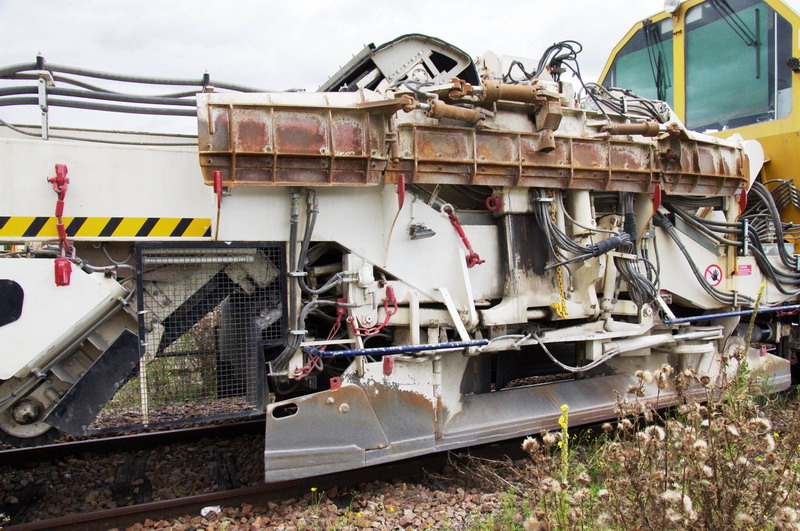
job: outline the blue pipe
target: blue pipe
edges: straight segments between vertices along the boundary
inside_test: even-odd
[[[482,346],[486,345],[490,342],[485,339],[476,340],[453,342],[434,344],[412,345],[406,345],[346,350],[323,351],[313,347],[307,346],[302,347],[303,351],[309,354],[317,356],[330,358],[350,356],[362,356],[377,355],[400,354],[433,350],[460,349],[476,346]]]
[[[755,312],[754,308],[749,310],[745,310],[712,314],[708,314],[690,317],[678,318],[670,320],[664,320],[663,322],[669,325],[683,323],[688,323],[710,319],[750,315]],[[775,307],[759,308],[757,313],[772,313],[780,311],[786,311],[800,309],[800,304],[793,305],[781,306]]]

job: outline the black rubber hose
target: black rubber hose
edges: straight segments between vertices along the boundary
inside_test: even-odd
[[[800,282],[800,273],[788,273],[774,268],[771,262],[768,261],[766,257],[766,252],[763,247],[760,237],[755,230],[751,228],[748,233],[751,244],[751,250],[754,254],[759,253],[764,257],[764,264],[761,268],[771,271],[776,278],[781,278],[793,284]],[[776,280],[775,285],[779,284]]]
[[[743,246],[742,242],[727,239],[716,233],[719,232],[723,232],[715,229],[711,229],[702,224],[699,219],[689,215],[684,211],[674,206],[668,206],[665,208],[685,221],[689,225],[696,230],[709,238],[718,242],[719,244],[739,247]],[[741,235],[741,230],[737,231],[731,229],[730,233]],[[727,228],[724,232],[728,232]]]
[[[635,247],[636,237],[636,228],[635,213],[631,212],[626,212],[624,216],[624,232],[630,236],[631,241]]]
[[[629,234],[620,234],[601,240],[590,247],[592,256],[596,257],[618,248],[622,244],[631,242]]]
[[[306,225],[296,272],[300,273],[304,272],[308,264],[308,252],[315,225],[318,212],[318,205],[316,192],[313,190],[308,190]],[[340,284],[343,277],[341,274],[334,274],[331,279],[322,286],[314,290],[308,286],[304,275],[297,275],[298,283],[303,292],[309,295],[319,295],[327,292]]]
[[[690,266],[693,274],[698,282],[705,291],[715,299],[721,302],[729,305],[733,304],[734,298],[732,294],[717,289],[709,284],[699,270],[696,264],[688,251],[680,239],[672,222],[664,214],[656,213],[653,218],[655,225],[663,228],[679,248]],[[745,296],[739,296],[738,299],[745,303],[752,304],[753,300]]]
[[[737,222],[731,223],[718,221],[699,217],[675,205],[663,204],[671,213],[679,212],[682,218],[690,218],[695,221],[704,225],[711,227],[714,232],[729,234],[740,234],[742,229],[743,222]]]
[[[299,345],[295,339],[297,335],[290,332],[297,330],[298,326],[298,322],[296,309],[297,299],[297,288],[293,278],[289,275],[287,280],[288,288],[287,314],[288,320],[287,332],[288,336],[286,340],[284,349],[270,364],[274,372],[281,372],[288,361],[294,353]],[[292,272],[296,270],[297,251],[296,247],[297,241],[299,218],[299,192],[294,188],[290,193],[291,198],[289,242],[288,249],[288,272]]]
[[[778,249],[781,259],[786,266],[791,269],[795,269],[797,264],[796,258],[788,255],[783,245],[784,240],[782,228],[782,222],[777,207],[772,196],[764,185],[755,180],[751,187],[751,191],[756,193],[766,205],[774,226],[776,243],[778,244]]]

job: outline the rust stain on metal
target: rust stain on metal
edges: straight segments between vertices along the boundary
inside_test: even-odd
[[[458,134],[456,135],[450,134],[446,131],[430,130],[426,130],[418,136],[416,144],[417,148],[417,160],[439,160],[443,159],[456,160],[464,160],[471,159],[472,152],[469,148],[467,139],[464,135]]]
[[[433,406],[431,399],[421,393],[400,389],[397,385],[372,382],[368,382],[365,391],[370,397],[370,402],[374,409],[385,409],[390,410],[394,408],[401,408],[431,410]]]
[[[611,146],[610,154],[611,166],[615,168],[630,170],[647,171],[649,162],[649,151],[642,146],[634,145],[617,144]]]
[[[332,138],[334,146],[334,154],[337,156],[365,156],[367,153],[367,145],[363,123],[355,120],[340,119],[333,122]]]
[[[603,136],[590,138],[559,135],[557,131],[521,132],[497,131],[445,125],[401,124],[393,130],[385,113],[379,110],[344,108],[260,106],[256,107],[219,105],[199,114],[200,134],[200,158],[206,184],[211,183],[214,170],[222,170],[225,184],[266,186],[299,184],[365,186],[381,182],[394,183],[401,172],[409,183],[593,189],[651,193],[657,183],[668,193],[726,195],[740,189],[745,178],[741,153],[733,147],[672,136],[647,142]],[[394,150],[392,161],[386,163],[390,145]]]
[[[276,112],[274,120],[275,136],[275,148],[277,152],[314,155],[325,154],[328,148],[327,141],[327,131],[324,119],[320,116],[311,113],[291,112]]]
[[[236,122],[235,136],[236,150],[239,152],[264,152],[270,145],[269,131],[266,124],[260,121],[248,119],[244,119]]]
[[[519,160],[519,154],[516,145],[511,137],[503,135],[488,135],[482,138],[483,141],[478,143],[476,147],[478,161],[485,162],[512,163]]]
[[[573,149],[574,165],[583,168],[608,168],[608,151],[607,153],[608,146],[602,143],[574,142]]]

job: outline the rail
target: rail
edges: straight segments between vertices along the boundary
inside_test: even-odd
[[[398,478],[408,481],[422,481],[427,471],[440,469],[448,464],[448,453],[441,452],[400,461],[359,469],[313,477],[251,486],[114,508],[13,525],[3,528],[11,530],[59,529],[63,530],[123,528],[148,519],[152,521],[175,519],[188,514],[200,514],[201,508],[209,506],[236,507],[244,504],[262,505],[269,501],[279,502],[295,497],[301,497],[313,488],[323,491],[333,487],[348,489],[369,482],[388,482]],[[519,439],[506,442],[475,446],[454,451],[455,456],[470,455],[488,458],[501,458],[505,456],[520,458],[524,456]]]
[[[233,423],[226,423],[156,431],[97,437],[66,442],[45,444],[38,446],[0,450],[0,466],[14,466],[34,461],[52,459],[89,452],[97,454],[118,451],[126,451],[164,444],[197,440],[204,437],[227,437],[249,433],[263,432],[265,422],[263,418]]]

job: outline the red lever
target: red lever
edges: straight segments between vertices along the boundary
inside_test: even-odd
[[[64,256],[73,250],[68,242],[66,229],[62,219],[63,215],[65,201],[65,197],[69,183],[68,172],[67,166],[63,164],[55,164],[55,177],[48,178],[47,181],[52,184],[53,189],[57,194],[55,213],[57,220],[56,228],[59,240],[62,256],[56,259],[54,265],[55,282],[57,286],[69,286],[71,277],[71,262]]]
[[[744,212],[747,206],[747,191],[744,189],[742,189],[739,199],[740,213],[740,214]]]
[[[654,188],[653,196],[652,198],[653,210],[656,211],[658,210],[661,204],[662,200],[662,191],[660,185],[656,184]]]
[[[63,216],[64,201],[65,195],[68,187],[69,181],[67,177],[68,170],[66,165],[62,164],[56,164],[55,167],[56,176],[47,179],[48,182],[52,184],[54,190],[58,195],[55,214],[57,218]]]
[[[221,206],[222,196],[222,172],[219,170],[214,170],[213,173],[213,190],[217,197],[217,206],[218,210]]]
[[[397,181],[398,206],[398,210],[401,210],[404,205],[406,188],[405,190],[405,174],[400,173],[402,174],[398,174]]]
[[[453,225],[469,253],[466,258],[467,267],[470,268],[485,263],[473,249],[470,242],[465,233],[452,207],[447,205],[442,209],[448,216],[452,225]]]

